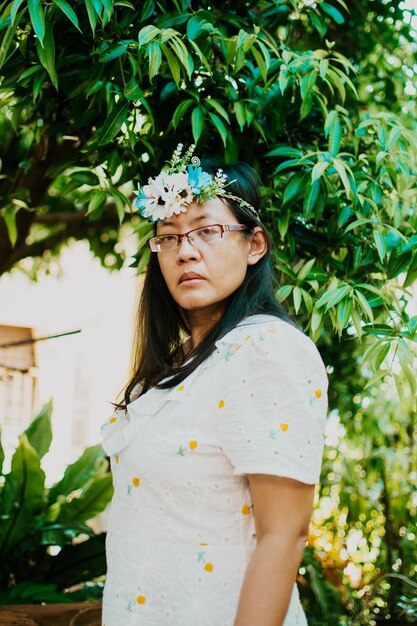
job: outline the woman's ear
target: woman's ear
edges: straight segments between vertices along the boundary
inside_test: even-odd
[[[247,261],[248,265],[254,265],[268,252],[268,247],[266,237],[264,231],[259,227],[255,227],[249,236],[249,245],[248,256]]]

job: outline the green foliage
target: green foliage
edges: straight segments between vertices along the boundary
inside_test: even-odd
[[[19,439],[19,444],[12,457],[11,469],[3,478],[0,494],[0,552],[2,565],[0,579],[0,604],[43,602],[71,602],[72,594],[63,591],[71,587],[101,576],[105,573],[104,533],[97,535],[87,523],[106,507],[112,496],[112,482],[107,460],[100,446],[89,447],[78,460],[68,466],[62,479],[49,489],[45,487],[45,476],[41,466],[41,459],[48,450],[51,442],[51,419],[52,405],[48,402]]]
[[[417,563],[415,547],[417,524],[415,493],[417,489],[416,388],[415,376],[404,370],[397,375],[398,379],[369,385],[353,397],[352,410],[345,413],[346,426],[342,425],[340,418],[333,414],[329,432],[318,505],[314,515],[312,539],[316,556],[322,564],[325,580],[330,579],[344,592],[346,612],[351,626],[362,626],[373,624],[378,614],[400,619],[412,618],[415,608],[413,601],[417,587]],[[396,369],[401,358],[390,352],[386,358],[395,361]],[[352,567],[359,573],[359,582],[352,584],[350,578],[354,577]],[[403,389],[399,398],[397,388]],[[321,593],[326,587],[320,586]]]
[[[0,33],[0,86],[3,107],[0,116],[2,175],[0,182],[0,271],[6,271],[22,258],[41,256],[46,249],[56,253],[69,237],[87,238],[94,253],[110,268],[119,268],[124,260],[123,246],[118,243],[120,228],[135,230],[140,238],[141,220],[130,212],[134,184],[156,173],[179,141],[198,144],[197,153],[212,153],[249,162],[262,172],[265,184],[265,217],[274,235],[277,267],[281,275],[280,300],[298,315],[316,341],[326,332],[343,338],[354,335],[365,342],[364,353],[380,325],[389,324],[394,331],[374,349],[376,365],[390,344],[401,341],[414,345],[416,323],[403,310],[408,288],[417,276],[415,222],[417,141],[412,116],[414,105],[404,87],[414,79],[398,76],[397,65],[409,63],[397,44],[412,39],[392,1],[377,6],[373,0],[347,7],[343,1],[235,3],[147,2],[140,6],[124,2],[81,0],[72,6],[64,0],[16,0],[2,5]],[[136,260],[143,271],[149,253],[140,240]],[[404,275],[401,288],[385,290],[386,283]],[[383,24],[384,40],[377,36],[371,23]],[[378,55],[379,81],[369,63]],[[59,52],[54,45],[59,31]],[[379,96],[370,100],[377,86]],[[388,59],[384,45],[393,53]]]

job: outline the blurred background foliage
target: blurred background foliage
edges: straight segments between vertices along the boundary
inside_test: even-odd
[[[178,143],[197,143],[197,154],[247,161],[260,172],[264,182],[264,219],[273,233],[275,262],[281,285],[277,295],[318,343],[331,376],[330,413],[323,478],[300,582],[312,625],[370,624],[380,618],[416,619],[417,560],[415,555],[417,463],[416,458],[416,378],[415,365],[417,318],[407,306],[417,275],[417,241],[415,204],[417,195],[416,72],[416,15],[411,0],[277,0],[239,1],[147,0],[141,3],[107,0],[6,0],[0,4],[0,161],[0,274],[26,260],[25,267],[35,279],[69,239],[85,239],[106,267],[114,270],[131,261],[143,272],[148,259],[144,245],[150,226],[130,211],[135,187],[160,170]],[[137,237],[137,257],[126,260],[125,237]]]

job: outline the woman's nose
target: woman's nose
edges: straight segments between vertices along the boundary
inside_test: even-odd
[[[198,247],[195,246],[191,236],[181,237],[180,243],[177,249],[177,258],[179,261],[183,261],[191,259],[195,259],[199,258],[200,254]]]

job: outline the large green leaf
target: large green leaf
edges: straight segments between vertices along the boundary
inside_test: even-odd
[[[6,476],[0,499],[0,554],[6,553],[12,546],[29,532],[36,524],[36,517],[42,510],[44,503],[44,487],[45,475],[40,465],[40,459],[34,448],[29,443],[25,434],[19,437],[19,444],[12,458],[11,470]]]
[[[56,520],[57,523],[67,523],[88,521],[103,511],[110,501],[113,494],[113,488],[112,477],[109,473],[105,475],[92,478],[89,483],[80,496],[75,496],[63,502]]]
[[[51,487],[48,496],[48,501],[49,505],[53,504],[60,495],[67,496],[73,492],[83,488],[87,482],[94,476],[98,474],[107,471],[108,463],[101,445],[98,444],[86,449],[78,459],[67,467],[61,480]]]
[[[52,403],[52,399],[48,403],[43,406],[39,414],[34,419],[25,431],[28,441],[36,451],[40,459],[48,452],[52,439],[52,433],[51,418],[53,406]]]

